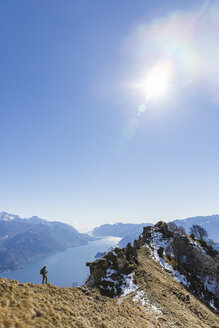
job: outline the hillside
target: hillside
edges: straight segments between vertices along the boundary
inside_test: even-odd
[[[77,246],[85,244],[90,241],[95,239],[86,234],[82,234],[69,225],[55,221],[49,221],[34,217],[23,219],[16,215],[0,212],[0,272],[10,271],[19,268],[23,264],[45,256],[51,255],[57,252],[62,251],[69,247]]]
[[[139,268],[136,272],[136,281],[139,287],[138,291],[131,293],[126,296],[112,299],[102,295],[96,290],[85,288],[60,288],[50,285],[19,284],[18,282],[4,279],[0,279],[0,327],[22,328],[31,327],[42,328],[42,327],[107,328],[125,328],[123,327],[131,328],[135,327],[150,328],[154,327],[159,328],[191,327],[196,328],[219,327],[219,319],[213,312],[193,296],[181,285],[161,269],[159,265],[148,257],[147,249],[139,253]]]
[[[90,268],[90,275],[87,281],[87,286],[97,287],[103,295],[107,295],[111,297],[119,296],[123,293],[123,289],[132,284],[134,275],[139,263],[138,256],[138,251],[146,248],[153,260],[159,263],[163,269],[170,273],[175,279],[186,286],[191,292],[211,306],[219,309],[219,253],[204,241],[192,238],[179,229],[175,225],[167,224],[161,221],[154,226],[145,227],[138,240],[134,241],[133,246],[129,243],[124,249],[116,248],[101,258],[93,262],[87,264]]]
[[[20,284],[16,281],[0,279],[0,327],[40,327],[47,327],[114,328],[131,328],[135,327],[150,328],[173,328],[177,327],[188,328],[219,328],[218,312],[214,310],[216,303],[209,302],[206,292],[206,298],[202,299],[197,295],[193,295],[190,289],[177,281],[181,277],[180,281],[185,282],[180,275],[176,275],[177,270],[171,271],[169,267],[163,265],[169,260],[165,257],[165,240],[172,237],[167,235],[166,225],[159,224],[154,227],[146,227],[143,233],[135,243],[133,247],[128,246],[123,249],[116,249],[97,261],[89,263],[91,273],[86,286],[78,288],[60,288],[50,285]],[[158,247],[163,240],[163,252]],[[195,248],[199,247],[198,242],[194,241]],[[190,275],[183,272],[189,280]],[[172,262],[174,267],[174,258]]]
[[[208,233],[208,237],[217,243],[219,243],[219,215],[212,215],[210,216],[200,216],[183,219],[176,220],[172,221],[179,226],[183,226],[185,229],[188,234],[189,232],[189,230],[192,225],[199,225],[203,227]]]

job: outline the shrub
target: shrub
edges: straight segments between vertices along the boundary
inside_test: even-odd
[[[206,230],[202,227],[198,225],[193,225],[190,229],[190,234],[194,234],[194,235],[197,239],[204,240],[206,237],[207,239],[208,234]]]

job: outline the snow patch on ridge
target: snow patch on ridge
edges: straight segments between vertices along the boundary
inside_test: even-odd
[[[134,275],[134,273],[130,273],[132,274],[126,275],[124,274],[123,276],[124,282],[122,286],[121,287],[122,291],[122,295],[120,296],[125,296],[133,292],[137,289],[137,285],[136,284],[135,285],[133,281]]]
[[[172,238],[168,239],[163,237],[163,234],[160,232],[152,231],[151,234],[151,239],[150,244],[146,244],[145,246],[147,247],[150,252],[151,257],[157,262],[159,262],[161,266],[171,274],[175,279],[177,281],[183,284],[185,286],[189,288],[190,284],[184,275],[180,274],[180,272],[176,270],[174,270],[172,266],[169,263],[165,262],[163,258],[159,256],[158,251],[161,247],[164,249],[164,255],[166,255],[166,251],[167,247],[169,247],[172,240]],[[172,254],[169,255],[173,256]]]
[[[191,286],[190,285],[190,282],[187,280],[185,276],[179,273],[179,271],[173,269],[173,268],[171,265],[164,261],[164,259],[158,256],[157,250],[153,250],[150,246],[146,245],[146,246],[149,250],[152,258],[157,262],[159,262],[161,266],[171,274],[175,279],[177,281],[187,287]]]
[[[121,295],[116,296],[115,297],[125,296],[137,290],[137,286],[133,281],[134,277],[134,273],[132,273],[127,275],[125,274],[120,274],[122,277],[122,283],[119,287],[121,288]],[[111,291],[112,290],[114,291],[115,295],[116,295],[116,286],[120,285],[118,280],[113,280],[111,275],[118,274],[118,272],[119,271],[108,268],[106,271],[106,275],[103,277],[101,277],[101,282],[109,282],[113,284],[113,286],[107,286],[107,289]],[[100,288],[104,289],[103,285],[101,283]]]
[[[214,304],[214,300],[211,300],[209,303],[209,304],[214,310],[218,310],[217,309]]]
[[[157,314],[161,315],[163,314],[161,310],[160,310],[154,305],[150,304],[150,302],[145,296],[145,295],[144,291],[138,291],[134,297],[132,298],[133,302],[137,305],[139,304],[151,311]]]

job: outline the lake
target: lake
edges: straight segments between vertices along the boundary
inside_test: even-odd
[[[45,258],[42,258],[36,261],[30,263],[24,264],[24,268],[13,271],[9,273],[0,273],[0,276],[5,278],[17,280],[20,282],[30,282],[38,284],[42,282],[42,278],[39,272],[41,268],[45,265],[47,265],[48,277],[48,282],[54,285],[59,286],[63,286],[68,287],[75,283],[81,285],[85,282],[88,277],[89,273],[89,268],[85,266],[87,261],[93,261],[95,256],[97,252],[103,252],[107,250],[111,247],[115,247],[117,245],[121,238],[113,237],[106,237],[89,243],[85,245],[72,248],[68,248],[67,250]]]

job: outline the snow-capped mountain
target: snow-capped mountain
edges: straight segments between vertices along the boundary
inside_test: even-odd
[[[48,221],[44,219],[42,219],[36,216],[33,216],[29,218],[22,218],[18,215],[12,214],[10,214],[6,212],[0,212],[0,222],[3,221],[16,221],[25,223],[29,223],[34,224],[34,223],[39,224],[39,223],[46,224],[50,224],[51,221]]]
[[[20,217],[16,215],[7,213],[5,212],[0,212],[0,221],[10,221],[18,219],[20,219]]]
[[[1,212],[0,215],[0,272],[13,270],[21,266],[23,263],[31,261],[41,257],[50,255],[60,251],[62,251],[69,247],[82,245],[87,243],[87,242],[96,239],[86,234],[79,233],[76,229],[69,225],[55,221],[49,221],[41,219],[36,216],[22,219],[17,215]]]

